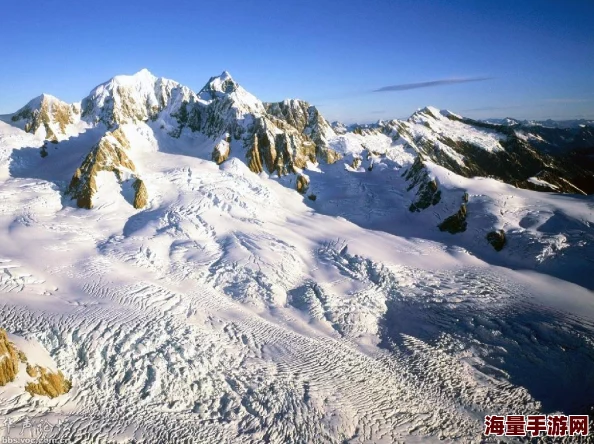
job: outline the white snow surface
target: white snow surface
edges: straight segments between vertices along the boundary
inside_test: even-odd
[[[554,190],[558,188],[558,187],[547,182],[537,177],[531,177],[527,179],[527,181],[539,186],[549,188]]]
[[[171,114],[177,112],[183,101],[190,103],[198,101],[196,94],[186,87],[172,80],[154,76],[146,68],[133,75],[120,75],[94,88],[86,98],[81,103],[83,119],[91,123],[103,122],[108,124],[119,123],[124,124],[144,121],[162,111],[161,115],[166,117],[165,124],[171,119]]]
[[[234,146],[231,158],[219,166],[209,160],[215,140],[184,130],[179,138],[171,138],[158,122],[129,122],[121,126],[131,144],[130,155],[148,188],[149,206],[136,211],[121,193],[114,175],[103,171],[98,177],[100,188],[94,210],[77,209],[63,194],[74,169],[106,129],[97,126],[56,145],[45,159],[39,156],[40,139],[0,121],[0,326],[37,346],[74,383],[70,393],[52,400],[15,392],[14,387],[0,387],[0,416],[22,423],[26,418],[68,421],[53,431],[55,437],[90,442],[418,442],[481,442],[485,414],[519,414],[581,411],[594,396],[594,383],[583,379],[584,370],[594,370],[594,297],[583,281],[571,282],[572,273],[592,272],[592,240],[593,199],[520,190],[492,179],[466,179],[427,161],[427,170],[442,189],[442,203],[417,214],[407,211],[415,190],[408,190],[402,172],[415,160],[414,152],[388,136],[343,134],[329,143],[346,158],[331,165],[313,165],[306,171],[315,202],[295,192],[293,175],[280,179],[250,172]],[[499,139],[488,132],[464,133],[457,123],[432,110],[436,129],[495,151]],[[437,223],[458,210],[464,190],[469,193],[468,214],[470,230],[454,236],[436,229]],[[505,229],[511,246],[497,254],[484,238],[494,228]],[[153,100],[155,80],[147,71],[136,74],[142,99]],[[357,170],[343,166],[367,147],[372,153]],[[260,107],[239,89],[232,93],[255,108]],[[211,81],[213,91],[219,91],[227,73]],[[129,77],[115,78],[112,86],[127,85]],[[106,84],[93,94],[100,102]]]

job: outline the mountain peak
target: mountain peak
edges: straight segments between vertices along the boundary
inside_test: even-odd
[[[225,80],[233,80],[231,75],[228,71],[224,70],[218,78],[224,81]]]
[[[99,86],[99,87],[110,84],[123,85],[129,85],[133,84],[140,85],[154,85],[158,78],[151,73],[148,69],[144,68],[139,71],[131,75],[118,75],[114,77],[109,81]]]
[[[46,93],[42,93],[42,94],[32,99],[22,108],[17,111],[17,113],[24,109],[32,109],[30,110],[40,109],[43,103],[62,103],[62,101],[52,95]]]
[[[41,101],[47,100],[54,101],[58,101],[59,99],[51,94],[43,93],[36,99],[39,99]]]
[[[45,139],[56,141],[66,135],[68,125],[75,123],[78,119],[78,106],[68,104],[49,94],[44,93],[29,101],[28,103],[11,116],[11,121],[18,124],[27,132],[35,134],[39,129]]]
[[[153,76],[153,75],[147,68],[143,68],[133,75],[134,76],[144,76],[148,75]]]
[[[438,108],[428,105],[430,106],[426,106],[420,110],[421,113],[433,115],[434,117],[438,117],[441,113],[441,112]]]
[[[144,121],[157,115],[162,109],[168,105],[174,90],[178,90],[181,85],[174,81],[154,76],[148,69],[143,69],[132,75],[119,75],[93,89],[89,95],[82,102],[82,117],[91,122],[103,121],[109,127],[113,127],[115,124]]]
[[[218,76],[211,77],[201,92],[206,92],[211,94],[216,93],[230,94],[236,91],[240,87],[233,79],[228,71],[224,71]]]
[[[218,76],[211,77],[204,87],[199,92],[198,97],[205,103],[211,103],[214,101],[220,101],[231,104],[233,107],[243,110],[240,112],[254,112],[261,115],[265,112],[262,102],[243,88],[235,81],[227,71],[224,71]]]

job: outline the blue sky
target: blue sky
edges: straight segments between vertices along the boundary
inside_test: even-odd
[[[0,28],[4,37],[0,47],[0,113],[12,112],[43,91],[72,103],[84,97],[93,87],[118,74],[131,74],[145,67],[158,76],[172,78],[198,91],[209,78],[227,69],[240,84],[266,102],[298,97],[316,104],[328,118],[349,123],[408,116],[418,108],[431,105],[476,118],[512,116],[522,118],[594,118],[594,0],[459,1],[455,0],[287,1],[151,1],[133,2],[105,0],[95,2],[64,0],[30,0],[26,2],[4,2],[0,7]]]

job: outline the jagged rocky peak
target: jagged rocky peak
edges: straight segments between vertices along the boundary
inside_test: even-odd
[[[242,87],[234,80],[229,72],[225,71],[220,75],[212,77],[208,81],[198,94],[199,99],[206,105],[214,105],[219,104],[218,112],[223,112],[231,108],[235,109],[234,115],[240,117],[244,114],[249,113],[264,114],[265,110],[261,101]]]
[[[182,104],[196,101],[196,95],[188,88],[172,80],[154,76],[148,70],[144,69],[133,75],[119,75],[93,89],[89,95],[82,102],[82,118],[94,124],[101,122],[105,124],[110,128],[119,124],[141,122],[156,118],[160,112],[167,108],[171,114],[179,110]]]
[[[407,191],[414,190],[415,196],[415,200],[409,205],[409,211],[414,212],[418,212],[428,208],[429,206],[436,205],[441,201],[441,192],[437,180],[431,176],[425,166],[423,155],[419,154],[411,166],[402,174],[409,183]]]
[[[211,100],[215,98],[217,94],[230,94],[236,91],[239,87],[238,83],[234,81],[230,73],[225,71],[220,75],[211,77],[207,83],[200,92],[200,95],[205,94],[205,100]]]
[[[89,209],[93,208],[93,200],[98,188],[98,175],[102,172],[113,172],[120,184],[130,184],[134,192],[133,204],[135,208],[141,208],[147,205],[148,195],[145,184],[139,177],[134,163],[127,153],[130,147],[128,139],[120,127],[113,131],[107,132],[93,148],[83,161],[81,165],[75,172],[68,187],[67,194],[76,201],[78,207]]]
[[[305,101],[297,99],[288,99],[281,102],[269,103],[265,104],[266,111],[270,114],[285,121],[302,133],[310,137],[317,145],[326,145],[328,140],[336,135],[330,124],[321,114],[316,107],[311,105]]]
[[[224,72],[219,76],[211,78],[198,95],[199,101],[184,113],[183,119],[179,119],[181,126],[186,125],[193,131],[199,131],[214,139],[213,159],[218,163],[225,161],[231,146],[236,144],[243,147],[247,163],[254,172],[266,171],[281,175],[295,173],[295,167],[302,168],[309,162],[316,163],[318,157],[327,158],[335,158],[330,154],[324,155],[328,150],[326,138],[333,135],[331,127],[315,108],[302,101],[285,101],[286,106],[268,107],[234,81],[228,72]]]
[[[32,100],[26,105],[11,116],[11,121],[21,125],[23,129],[27,132],[40,135],[45,139],[52,141],[57,141],[65,137],[68,125],[74,124],[79,120],[80,108],[79,104],[68,104],[49,94],[42,94]]]

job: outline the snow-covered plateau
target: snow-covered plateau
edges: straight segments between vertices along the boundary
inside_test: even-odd
[[[25,421],[51,423],[47,436],[82,443],[223,443],[308,443],[483,442],[485,414],[594,414],[594,191],[592,126],[569,127],[479,122],[427,106],[405,120],[381,121],[372,125],[329,124],[315,107],[299,99],[265,104],[241,87],[227,72],[210,79],[199,93],[144,70],[133,76],[116,76],[73,105],[44,94],[11,115],[0,116],[0,330],[0,394],[0,434],[22,439]]]

